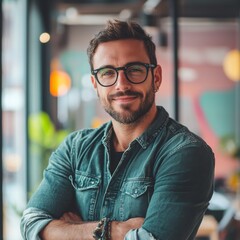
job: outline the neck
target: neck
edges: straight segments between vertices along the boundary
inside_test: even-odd
[[[156,115],[157,111],[157,109],[155,105],[149,110],[149,112],[145,114],[142,118],[135,122],[130,124],[123,124],[118,122],[113,119],[112,120],[113,128],[114,132],[113,137],[113,146],[116,151],[125,151],[128,147],[131,142],[142,134],[149,126],[153,121]]]

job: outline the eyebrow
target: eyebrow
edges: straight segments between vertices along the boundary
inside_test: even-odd
[[[137,64],[142,63],[144,62],[133,61],[135,62],[129,62],[122,66],[114,67],[116,66],[110,65],[104,65],[93,70],[96,70],[104,68],[109,68],[107,67],[112,68],[125,67],[132,64]]]
[[[116,68],[112,65],[102,65],[104,66],[100,66],[100,67],[96,69],[109,68],[109,67],[112,68]]]

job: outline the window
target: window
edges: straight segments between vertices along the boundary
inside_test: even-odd
[[[2,69],[3,71],[2,102],[3,142],[3,218],[4,240],[16,240],[20,239],[19,223],[23,208],[25,207],[26,201],[26,188],[25,190],[26,174],[26,155],[25,157],[26,150],[25,105],[25,87],[26,75],[25,71],[26,67],[25,46],[26,42],[25,35],[26,30],[25,13],[25,1],[8,1],[4,0],[2,3],[3,13],[3,27],[2,50]]]

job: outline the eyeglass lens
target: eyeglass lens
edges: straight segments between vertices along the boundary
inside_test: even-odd
[[[127,67],[123,69],[128,80],[134,83],[140,83],[145,80],[145,79],[147,75],[148,69],[145,65],[139,64],[135,64],[133,65],[127,66]],[[107,68],[100,69],[97,73],[97,77],[101,84],[105,85],[107,85],[105,86],[114,84],[117,79],[118,75],[118,71],[121,69],[110,68],[112,67],[105,67]]]

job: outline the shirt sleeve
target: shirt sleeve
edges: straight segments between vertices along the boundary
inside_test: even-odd
[[[39,236],[39,232],[52,220],[52,217],[50,215],[43,211],[39,209],[35,208],[29,208],[24,211],[23,216],[21,219],[20,228],[22,236],[24,240],[41,240]]]
[[[157,240],[190,240],[194,239],[203,217],[207,208],[213,192],[214,166],[214,156],[210,148],[202,143],[195,143],[176,148],[169,148],[173,149],[159,162],[159,166],[156,166],[156,177],[154,186],[154,190],[147,212],[144,223],[142,227],[148,232],[152,234]],[[144,240],[136,230],[135,234],[139,236],[133,239]]]
[[[138,228],[140,229],[133,229],[128,232],[125,237],[124,240],[138,240],[142,239],[147,240],[158,240],[154,238],[153,235],[144,229],[142,228]]]
[[[21,222],[21,232],[24,239],[35,240],[39,240],[38,234],[43,227],[50,222],[53,218],[56,219],[63,215],[64,212],[73,211],[73,204],[68,204],[73,202],[74,196],[74,191],[70,181],[68,177],[72,174],[71,153],[71,139],[68,138],[63,142],[55,152],[51,155],[47,169],[44,172],[44,177],[41,183],[28,202],[27,207],[23,214]]]
[[[48,167],[44,171],[44,176],[42,181],[38,188],[31,197],[28,203],[27,208],[31,208],[29,207],[40,209],[48,213],[55,218],[58,218],[63,215],[63,213],[73,210],[71,207],[74,207],[70,204],[74,199],[74,191],[73,187],[69,178],[73,173],[72,160],[72,153],[73,143],[70,135],[58,148],[57,150],[53,152],[49,160]]]

